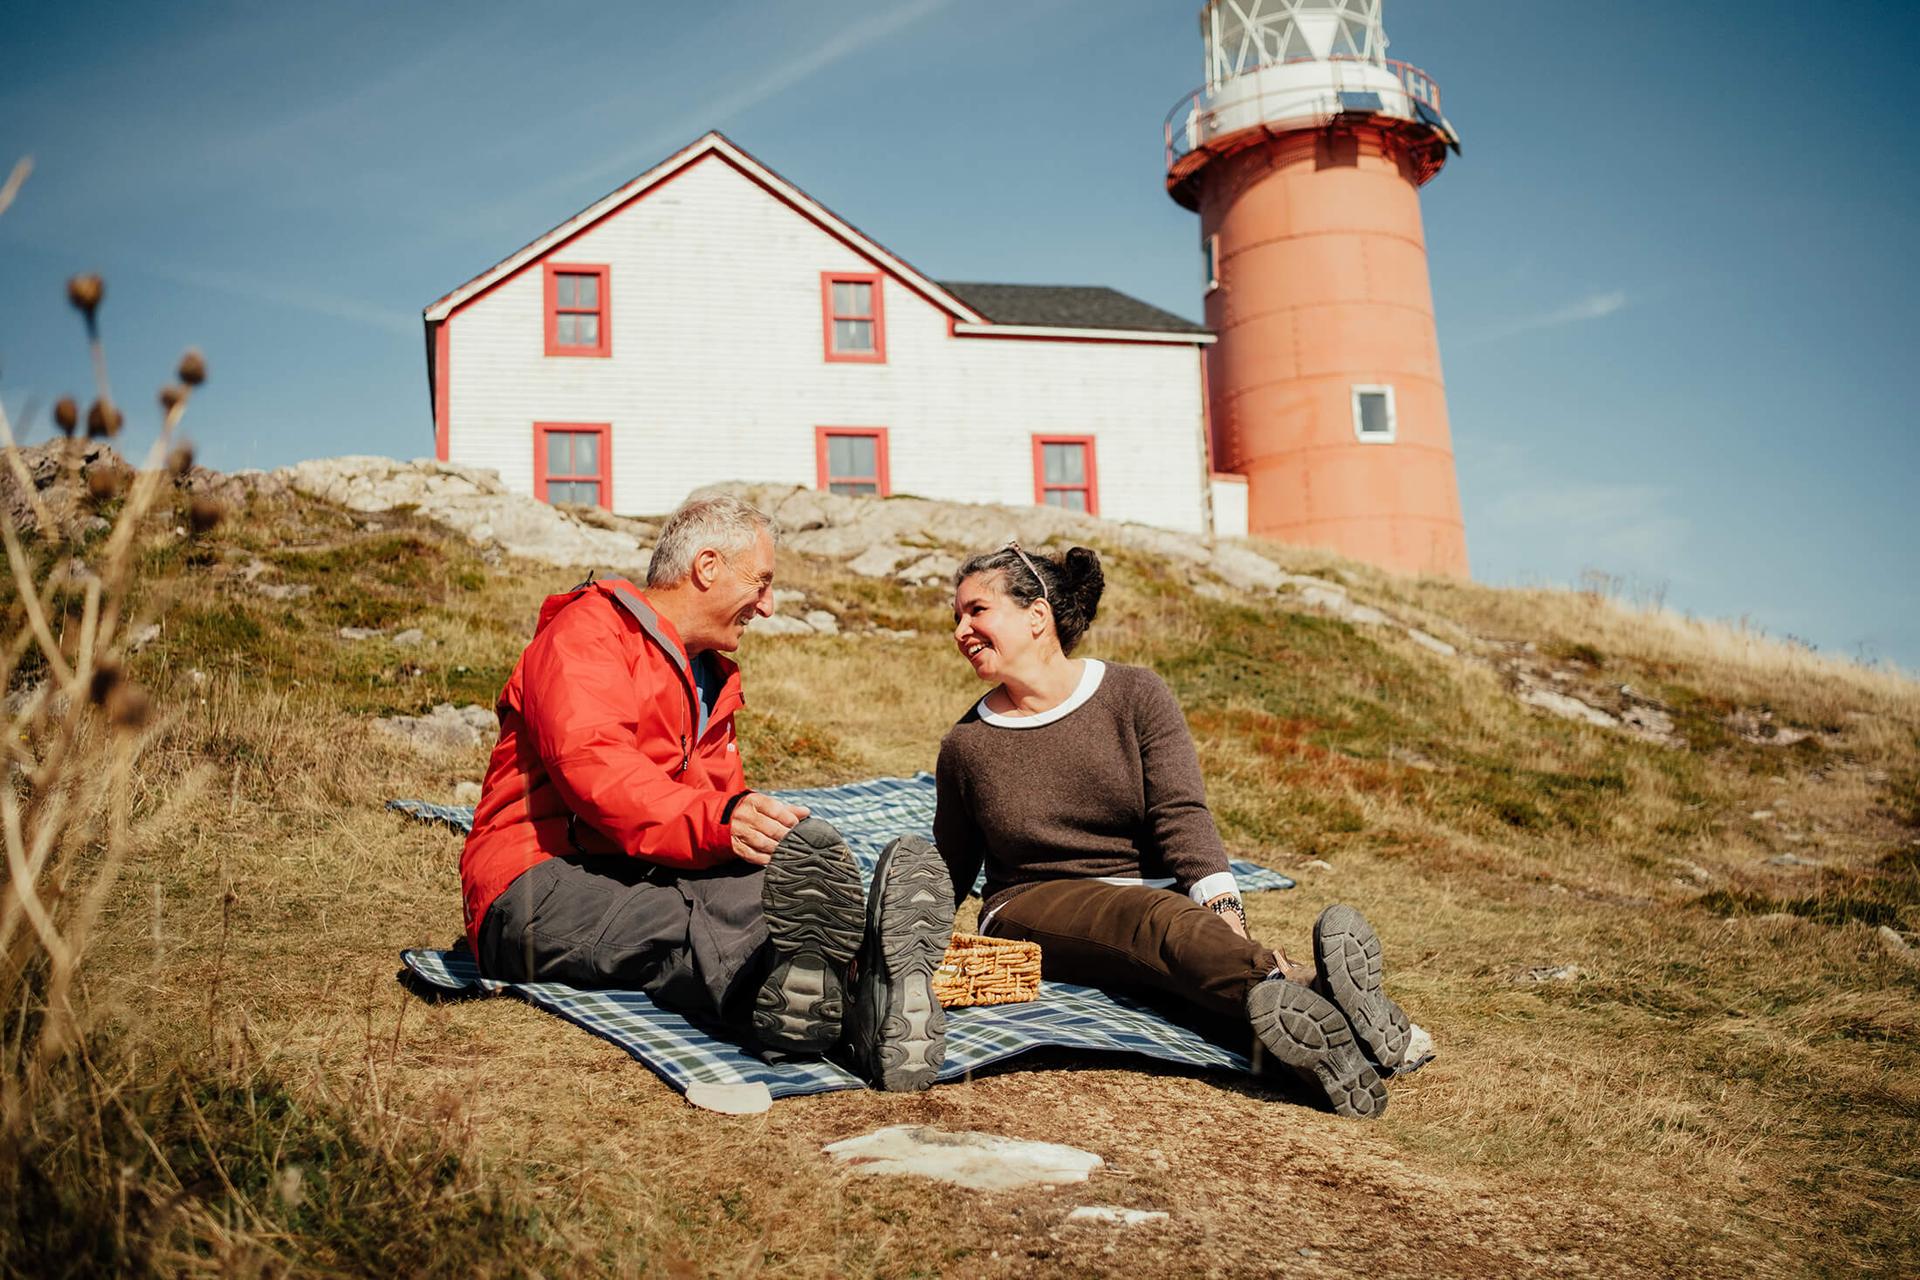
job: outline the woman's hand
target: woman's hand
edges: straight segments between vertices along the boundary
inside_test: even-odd
[[[1239,936],[1244,939],[1248,937],[1246,916],[1242,902],[1236,893],[1229,892],[1220,894],[1207,901],[1206,906],[1213,911]]]

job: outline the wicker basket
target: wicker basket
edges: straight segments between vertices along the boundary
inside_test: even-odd
[[[989,1005],[1029,1002],[1037,998],[1041,977],[1041,950],[1037,943],[987,937],[982,935],[957,933],[951,939],[940,967],[933,973],[932,988],[942,1007]]]

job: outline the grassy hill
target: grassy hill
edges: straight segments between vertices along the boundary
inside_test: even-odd
[[[389,797],[449,799],[486,751],[429,755],[375,731],[371,719],[443,702],[491,704],[530,632],[538,601],[580,575],[487,554],[407,511],[355,514],[296,494],[231,497],[226,519],[193,535],[184,496],[161,503],[129,542],[130,604],[111,646],[124,680],[73,713],[29,696],[47,667],[17,579],[3,593],[15,808],[66,787],[73,814],[45,894],[56,922],[100,887],[69,997],[18,899],[33,834],[9,818],[3,1264],[10,1274],[1715,1274],[1920,1271],[1920,685],[1743,632],[1641,611],[1592,595],[1391,578],[1326,556],[1254,544],[1287,570],[1343,584],[1354,599],[1448,640],[1456,656],[1274,593],[1238,591],[1126,544],[1106,544],[1110,589],[1086,654],[1159,669],[1184,702],[1209,780],[1210,800],[1235,853],[1289,871],[1295,890],[1249,901],[1255,936],[1305,952],[1312,918],[1330,901],[1359,904],[1387,942],[1388,988],[1438,1042],[1439,1060],[1394,1089],[1381,1122],[1346,1122],[1297,1104],[1275,1086],[1161,1071],[1127,1059],[1051,1057],[917,1095],[833,1094],[724,1118],[692,1108],[616,1049],[510,1000],[428,1006],[395,985],[396,950],[458,936],[457,839],[383,811]],[[757,786],[814,785],[930,767],[943,730],[980,691],[946,636],[949,597],[940,589],[858,576],[838,560],[783,552],[779,583],[842,618],[842,636],[748,637],[742,747]],[[1093,1186],[1038,1193],[960,1193],[918,1181],[849,1180],[818,1149],[887,1123],[930,1123],[1070,1143],[1106,1157]],[[88,580],[42,530],[19,550],[70,657],[86,643]],[[1670,740],[1561,718],[1522,701],[1536,687],[1659,708]],[[1072,1205],[1109,1203],[1170,1213],[1136,1228],[1062,1223]],[[73,527],[98,565],[112,536],[80,521],[90,502],[111,518],[127,498],[84,498]],[[388,628],[375,639],[342,639],[340,628]]]

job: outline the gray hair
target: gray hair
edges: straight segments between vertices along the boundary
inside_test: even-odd
[[[688,500],[670,516],[661,530],[647,570],[648,588],[668,587],[689,579],[695,559],[701,550],[710,548],[729,556],[748,550],[763,531],[777,540],[777,526],[767,514],[738,498],[726,495]]]

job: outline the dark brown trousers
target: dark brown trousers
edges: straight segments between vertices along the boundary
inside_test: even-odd
[[[1274,971],[1274,952],[1238,936],[1216,913],[1175,891],[1071,879],[1040,883],[1005,898],[983,929],[989,936],[1032,941],[1041,946],[1043,979],[1175,997],[1203,1011],[1245,1023],[1245,999],[1251,987]]]

